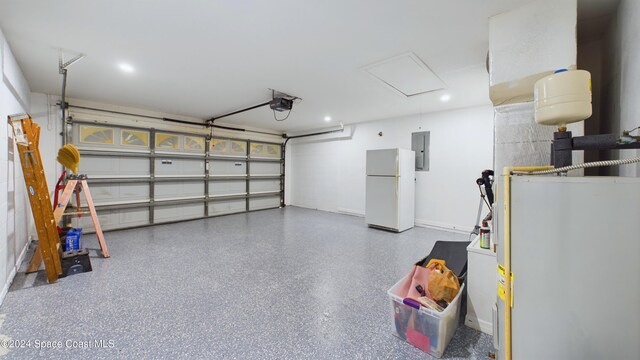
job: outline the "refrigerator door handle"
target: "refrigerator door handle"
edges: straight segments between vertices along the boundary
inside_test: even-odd
[[[396,198],[397,200],[398,192],[398,178],[396,175],[395,180],[395,192]]]
[[[399,203],[400,201],[398,197],[399,193],[398,192],[399,182],[399,178],[396,174],[395,181],[395,211],[396,217],[395,221],[396,223],[396,227],[399,228],[400,226],[400,214]]]
[[[397,151],[396,155],[395,164],[395,175],[396,177],[399,176],[399,154]]]

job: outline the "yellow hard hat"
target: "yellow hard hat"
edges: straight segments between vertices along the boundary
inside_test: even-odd
[[[80,160],[80,154],[78,150],[73,144],[67,144],[60,148],[58,152],[57,161],[67,168],[73,172],[77,174],[78,172],[78,167]]]

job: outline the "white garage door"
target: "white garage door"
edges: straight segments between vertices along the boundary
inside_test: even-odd
[[[283,165],[281,144],[229,138],[209,137],[205,135],[73,121],[71,142],[79,148],[82,156],[78,173],[87,175],[102,227],[106,230],[178,221],[264,209],[281,207],[283,200]],[[92,231],[90,218],[74,219],[74,225]]]

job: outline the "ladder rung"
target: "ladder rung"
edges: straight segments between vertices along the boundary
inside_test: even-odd
[[[11,121],[18,121],[20,120],[29,118],[29,115],[27,114],[23,113],[21,114],[13,114],[8,116],[8,119],[9,117]]]
[[[62,214],[65,215],[71,215],[86,214],[90,214],[90,211],[88,210],[82,210],[80,211],[66,211]]]

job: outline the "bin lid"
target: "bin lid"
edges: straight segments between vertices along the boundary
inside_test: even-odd
[[[419,266],[426,266],[431,259],[441,259],[446,261],[446,265],[455,275],[459,277],[465,273],[467,268],[467,246],[471,243],[467,241],[436,241],[429,255],[415,264]]]

